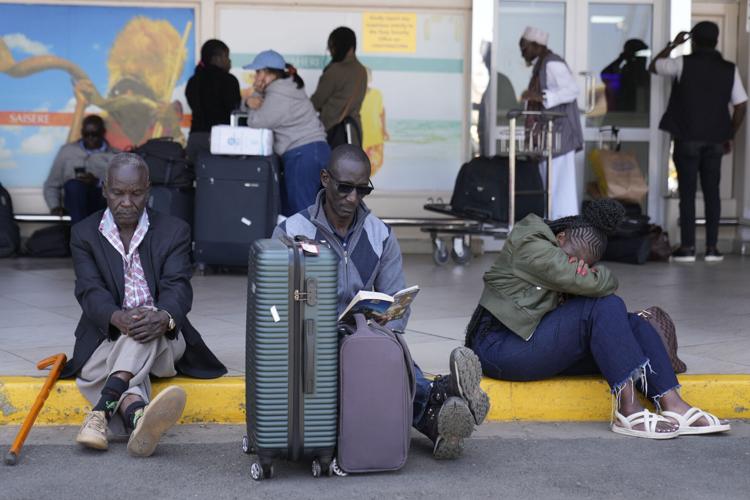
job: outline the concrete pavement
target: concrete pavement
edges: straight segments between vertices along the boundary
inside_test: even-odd
[[[429,441],[415,435],[408,463],[400,472],[356,476],[312,479],[308,464],[277,464],[275,478],[257,484],[248,475],[252,457],[242,454],[239,443],[245,428],[238,426],[177,426],[169,432],[153,457],[135,460],[127,455],[124,443],[113,443],[106,453],[82,449],[72,444],[76,427],[34,428],[17,466],[0,466],[0,496],[3,500],[106,498],[215,499],[296,499],[383,499],[473,499],[477,498],[548,499],[623,499],[656,498],[690,500],[747,498],[750,487],[750,423],[735,420],[732,432],[724,436],[683,437],[663,442],[618,436],[608,431],[606,424],[548,424],[514,423],[484,425],[466,443],[464,457],[454,462],[438,462],[431,459]],[[4,453],[17,427],[0,427],[0,444]]]

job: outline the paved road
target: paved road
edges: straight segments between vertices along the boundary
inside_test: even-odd
[[[152,458],[136,460],[127,456],[124,443],[113,443],[106,454],[84,450],[70,444],[77,429],[69,427],[34,428],[17,466],[0,466],[0,498],[4,500],[108,498],[113,499],[208,499],[253,498],[278,500],[290,498],[330,499],[423,498],[602,499],[606,498],[721,499],[750,499],[750,422],[736,422],[730,435],[710,437],[687,437],[661,442],[621,437],[607,431],[605,424],[487,424],[468,442],[464,458],[454,462],[436,462],[430,458],[428,442],[422,438],[414,438],[409,462],[401,472],[342,478],[311,478],[308,465],[277,464],[275,479],[256,483],[249,476],[250,458],[238,450],[243,428],[232,426],[180,426],[168,434]],[[0,440],[3,456],[16,431],[16,427],[0,427]]]

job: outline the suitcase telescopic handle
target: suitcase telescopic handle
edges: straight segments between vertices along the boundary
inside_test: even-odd
[[[303,373],[303,386],[305,394],[311,394],[315,392],[315,353],[316,331],[315,321],[312,319],[306,319],[303,326],[304,344]]]

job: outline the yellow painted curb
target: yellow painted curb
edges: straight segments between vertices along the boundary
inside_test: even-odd
[[[608,387],[603,380],[593,377],[566,377],[536,382],[507,382],[484,379],[482,385],[490,396],[491,406],[488,421],[524,420],[529,421],[605,421],[610,419],[611,400]],[[245,424],[245,386],[243,377],[225,377],[213,380],[202,380],[178,377],[172,379],[157,381],[153,384],[155,394],[169,385],[179,385],[185,389],[188,396],[187,405],[181,423],[208,423]],[[750,419],[750,375],[705,375],[681,375],[682,393],[687,401],[722,418]],[[43,384],[44,378],[28,377],[0,377],[0,425],[20,424],[28,412]],[[78,425],[89,407],[73,381],[65,380],[56,384],[37,420],[38,425]]]

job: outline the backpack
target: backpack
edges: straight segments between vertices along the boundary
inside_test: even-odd
[[[348,324],[343,326],[339,354],[339,430],[337,456],[338,467],[346,473],[356,473],[397,470],[405,465],[408,455],[416,382],[414,367],[409,350],[402,336],[374,322],[368,323],[363,314],[355,314],[356,327]]]
[[[149,167],[150,177],[152,185],[164,185],[170,187],[192,187],[194,178],[194,171],[187,158],[185,150],[181,144],[168,137],[151,139],[131,151],[141,156]]]
[[[0,257],[8,257],[17,253],[20,245],[20,238],[19,225],[14,221],[13,214],[14,216],[12,201],[9,192],[0,184]]]
[[[57,224],[34,231],[25,244],[27,254],[32,257],[66,257],[70,255],[70,235],[71,227],[67,224]]]

